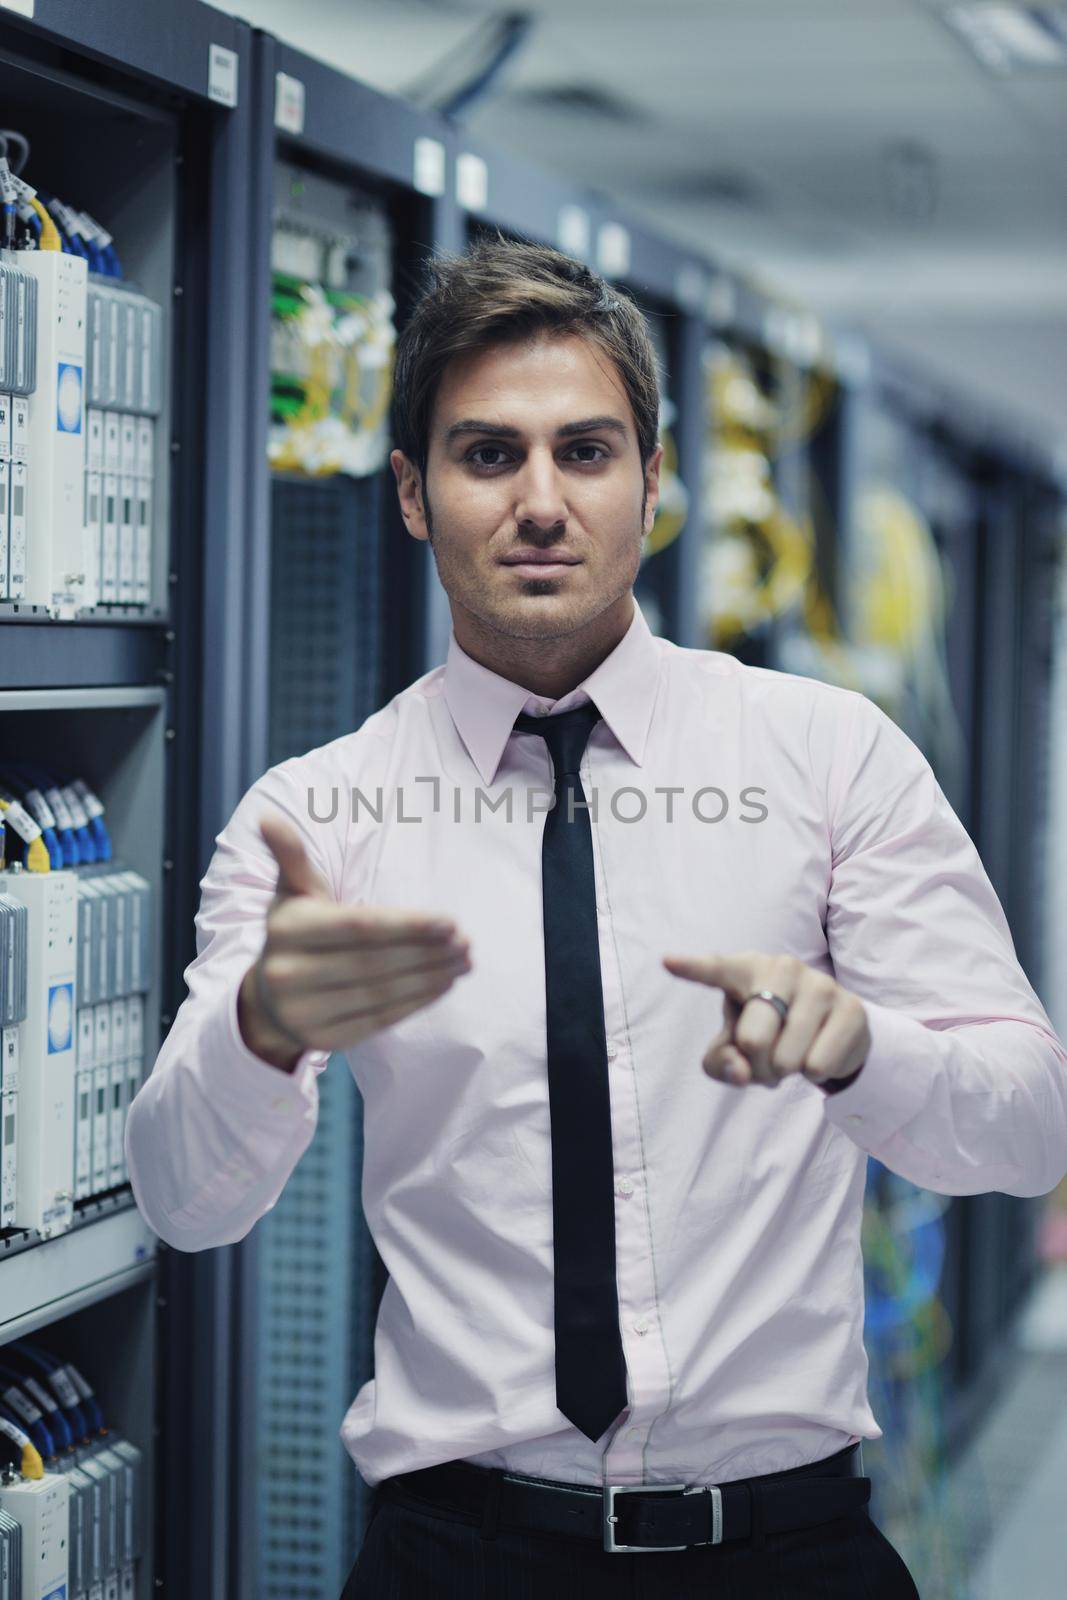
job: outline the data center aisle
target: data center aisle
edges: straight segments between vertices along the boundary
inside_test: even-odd
[[[1010,1330],[999,1391],[981,1426],[939,1488],[932,1490],[921,1523],[884,1524],[885,1531],[907,1560],[924,1600],[1003,1600],[1014,1593],[1028,1600],[1059,1600],[1063,1593],[1063,1545],[1064,1485],[1067,1480],[1067,1261],[1046,1266]]]

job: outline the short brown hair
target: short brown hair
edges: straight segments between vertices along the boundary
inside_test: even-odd
[[[656,352],[642,310],[625,290],[610,284],[579,261],[551,247],[530,240],[510,238],[498,229],[479,238],[462,254],[443,253],[427,258],[423,292],[396,343],[393,386],[393,435],[395,447],[417,465],[425,487],[429,431],[435,395],[446,367],[453,358],[502,343],[518,342],[542,333],[584,336],[598,343],[615,362],[632,407],[643,468],[658,445],[660,399]]]

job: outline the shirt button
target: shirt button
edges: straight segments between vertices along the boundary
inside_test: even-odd
[[[618,1195],[624,1198],[630,1197],[634,1191],[634,1185],[632,1181],[627,1178],[622,1178],[617,1183],[616,1188]]]
[[[649,1330],[649,1323],[644,1319],[640,1319],[633,1324],[633,1330],[639,1335],[645,1335]]]
[[[608,1060],[614,1060],[618,1054],[619,1047],[617,1043],[614,1039],[609,1039],[606,1044],[606,1054]]]
[[[289,1114],[292,1108],[292,1103],[283,1097],[275,1097],[272,1101],[272,1107],[276,1110],[283,1114]]]
[[[847,1120],[852,1123],[859,1123],[863,1120],[861,1115],[856,1113],[852,1113],[847,1115]]]
[[[627,1437],[632,1438],[640,1437],[641,1431],[642,1430],[636,1427],[632,1427],[627,1430]]]

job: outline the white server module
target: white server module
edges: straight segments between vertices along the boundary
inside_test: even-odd
[[[91,1194],[100,1192],[108,1188],[110,1165],[110,1139],[109,1106],[111,1054],[111,1002],[101,1001],[93,1007],[95,1040],[93,1079],[94,1090],[93,1099],[92,1165]]]
[[[16,1227],[38,1230],[45,1238],[68,1229],[73,1219],[76,962],[77,928],[76,873],[62,869],[40,874],[8,869],[0,877],[3,892],[27,906],[27,1015],[20,1027],[16,1209]]]
[[[18,265],[37,279],[37,388],[29,401],[24,482],[27,518],[24,600],[44,606],[55,615],[69,617],[97,600],[85,550],[84,487],[86,433],[84,389],[87,299],[87,264],[83,258],[56,251],[20,252]],[[17,472],[12,479],[12,502],[21,479]],[[14,537],[9,562],[13,586]]]
[[[22,1479],[0,1486],[0,1506],[19,1523],[22,1531],[22,1585],[21,1600],[66,1600],[69,1580],[68,1551],[70,1485],[63,1474],[46,1474],[37,1480]]]
[[[14,1227],[17,1204],[18,1093],[19,1025],[14,1025],[0,1032],[0,1116],[2,1120],[2,1135],[0,1139],[0,1228]]]

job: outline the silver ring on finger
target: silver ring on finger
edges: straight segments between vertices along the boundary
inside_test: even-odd
[[[776,1009],[782,1023],[786,1022],[790,1005],[781,997],[769,990],[760,990],[746,997],[745,1004],[750,1000],[757,999],[766,1001]]]

